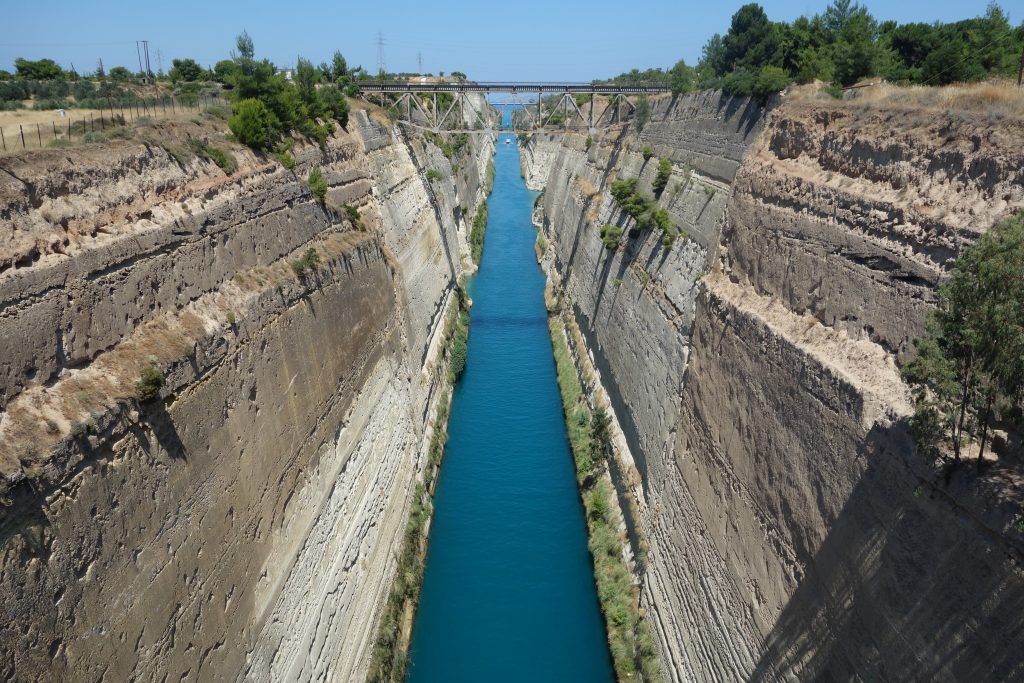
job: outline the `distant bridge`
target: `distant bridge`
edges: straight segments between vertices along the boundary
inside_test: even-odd
[[[458,107],[462,112],[458,126],[444,129],[468,132],[493,132],[510,106],[520,109],[525,126],[516,126],[522,132],[529,132],[544,128],[562,111],[561,127],[568,129],[585,126],[589,129],[618,121],[620,108],[627,105],[633,113],[637,108],[631,99],[672,92],[668,83],[635,84],[550,82],[418,82],[384,81],[358,83],[363,97],[369,101],[377,100],[384,109],[395,110],[409,121],[414,121],[414,109],[432,130],[441,130]],[[468,94],[506,94],[510,96],[501,103],[501,109],[493,113],[488,107],[481,113]],[[609,98],[595,118],[594,95]],[[586,114],[577,103],[575,95],[590,95]],[[467,119],[475,119],[473,128],[463,128]],[[535,95],[536,99],[523,100],[520,95]],[[454,95],[446,109],[444,100]]]
[[[607,84],[556,82],[479,82],[471,81],[432,83],[391,81],[393,82],[361,82],[357,84],[363,93],[427,93],[442,92],[453,93],[567,94],[655,94],[671,92],[671,86],[666,83],[638,84]]]

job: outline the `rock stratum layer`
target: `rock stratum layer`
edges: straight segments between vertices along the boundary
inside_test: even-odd
[[[207,160],[175,157],[157,143],[122,142],[0,159],[0,231],[6,250],[0,263],[0,592],[0,677],[11,680],[357,680],[364,677],[379,611],[390,584],[414,486],[421,472],[444,361],[438,338],[468,251],[462,208],[477,203],[493,142],[481,136],[461,160],[458,175],[438,149],[420,139],[401,139],[378,113],[361,110],[324,147],[298,146],[295,172],[236,148],[240,168],[228,176]],[[164,380],[154,401],[138,401],[136,385],[144,368],[155,368]],[[319,166],[328,185],[326,206],[316,201],[301,179]],[[345,218],[342,203],[359,210],[361,227]],[[428,184],[425,168],[438,169],[443,179]]]
[[[1024,122],[969,111],[921,110],[913,102],[861,104],[799,93],[763,109],[747,101],[708,92],[652,103],[652,118],[640,134],[621,126],[587,140],[581,135],[535,136],[524,151],[524,176],[545,193],[537,215],[553,252],[551,276],[572,308],[617,419],[623,474],[616,479],[621,495],[634,498],[648,557],[640,564],[641,600],[657,633],[667,677],[672,681],[749,680],[1012,680],[1024,677],[1024,558],[1018,461],[1006,456],[983,477],[962,471],[947,479],[916,455],[907,427],[909,396],[897,369],[921,333],[938,284],[957,253],[1000,218],[1024,205]],[[638,176],[641,189],[650,193],[659,157],[671,159],[674,170],[659,203],[686,234],[669,250],[649,231],[630,238],[616,251],[605,250],[598,230],[602,224],[631,225],[609,194],[612,179]]]

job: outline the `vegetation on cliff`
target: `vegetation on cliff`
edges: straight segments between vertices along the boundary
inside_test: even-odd
[[[643,230],[656,227],[661,231],[663,245],[670,248],[680,232],[672,223],[668,213],[665,209],[658,207],[655,198],[638,190],[638,178],[633,178],[614,180],[611,186],[611,194],[616,203],[635,221],[635,226],[630,233],[635,234]],[[614,248],[606,240],[605,245]],[[606,234],[602,233],[603,239]]]
[[[978,445],[978,467],[982,466],[985,451],[996,427],[1024,434],[1024,258],[1024,211],[994,226],[958,258],[947,281],[939,287],[938,308],[930,320],[927,334],[917,344],[917,357],[903,368],[904,377],[913,387],[916,406],[911,423],[921,451],[932,459],[941,457],[947,443],[956,462],[960,461],[963,447],[974,440]]]
[[[457,297],[449,309],[445,322],[444,335],[449,361],[443,389],[437,400],[437,409],[432,424],[433,431],[428,449],[423,482],[416,486],[402,542],[402,549],[391,590],[379,623],[366,683],[398,683],[405,680],[405,676],[411,632],[412,616],[416,610],[422,583],[427,545],[427,526],[432,513],[432,500],[437,476],[448,437],[447,428],[450,406],[451,389],[465,368],[467,344],[469,331],[468,298],[461,286],[457,290]]]
[[[488,208],[485,200],[478,208],[473,220],[470,236],[471,255],[473,262],[479,265],[481,260],[484,243],[484,238],[488,216]]]
[[[618,519],[613,513],[613,493],[603,474],[613,453],[610,429],[610,418],[602,408],[590,409],[566,340],[564,326],[557,313],[549,316],[549,325],[567,430],[585,511],[597,590],[605,621],[614,667],[618,681],[639,681],[638,672],[646,683],[654,683],[662,680],[659,661],[648,623],[638,603],[638,590],[633,584],[623,553],[624,539],[618,527]]]
[[[493,187],[495,169],[493,160],[491,160],[488,167],[485,184],[485,198],[478,208],[473,220],[470,236],[470,243],[472,260],[475,264],[479,265],[481,261],[484,243],[484,239],[488,217],[488,207],[486,201],[486,197],[490,195]]]
[[[694,68],[681,60],[670,69],[633,70],[611,80],[619,82],[670,82],[676,94],[698,89],[720,87],[733,94],[752,95],[762,99],[794,82],[807,83],[815,79],[845,86],[874,75],[896,83],[940,85],[1016,75],[1024,40],[1024,23],[1013,28],[1007,15],[996,2],[989,5],[983,16],[950,23],[918,23],[898,24],[894,21],[878,22],[862,4],[845,0],[834,0],[822,13],[788,22],[771,21],[763,8],[754,2],[743,6],[733,16],[726,35],[715,34],[706,42],[701,59]]]

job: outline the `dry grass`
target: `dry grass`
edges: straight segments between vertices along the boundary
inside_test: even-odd
[[[592,200],[599,192],[597,188],[583,175],[579,175],[576,179],[577,186],[585,197]]]
[[[949,110],[979,113],[994,118],[1012,117],[1024,119],[1024,88],[1018,88],[1013,81],[1000,79],[987,81],[938,87],[928,86],[900,86],[887,83],[881,83],[849,91],[846,101],[861,105],[874,105],[880,107],[905,108],[936,112]],[[793,95],[801,99],[832,98],[814,85],[792,89]]]
[[[350,106],[353,111],[358,110],[362,110],[366,112],[369,118],[387,130],[390,130],[393,124],[386,111],[379,106],[363,100],[353,99],[349,99]]]

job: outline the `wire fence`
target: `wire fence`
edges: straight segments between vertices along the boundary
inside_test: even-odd
[[[8,124],[0,126],[0,150],[7,152],[69,145],[78,142],[100,141],[116,136],[119,129],[147,120],[181,118],[215,108],[230,106],[223,97],[203,96],[188,98],[160,97],[122,99],[111,101],[105,108],[86,111],[71,109],[58,109],[51,120]]]

